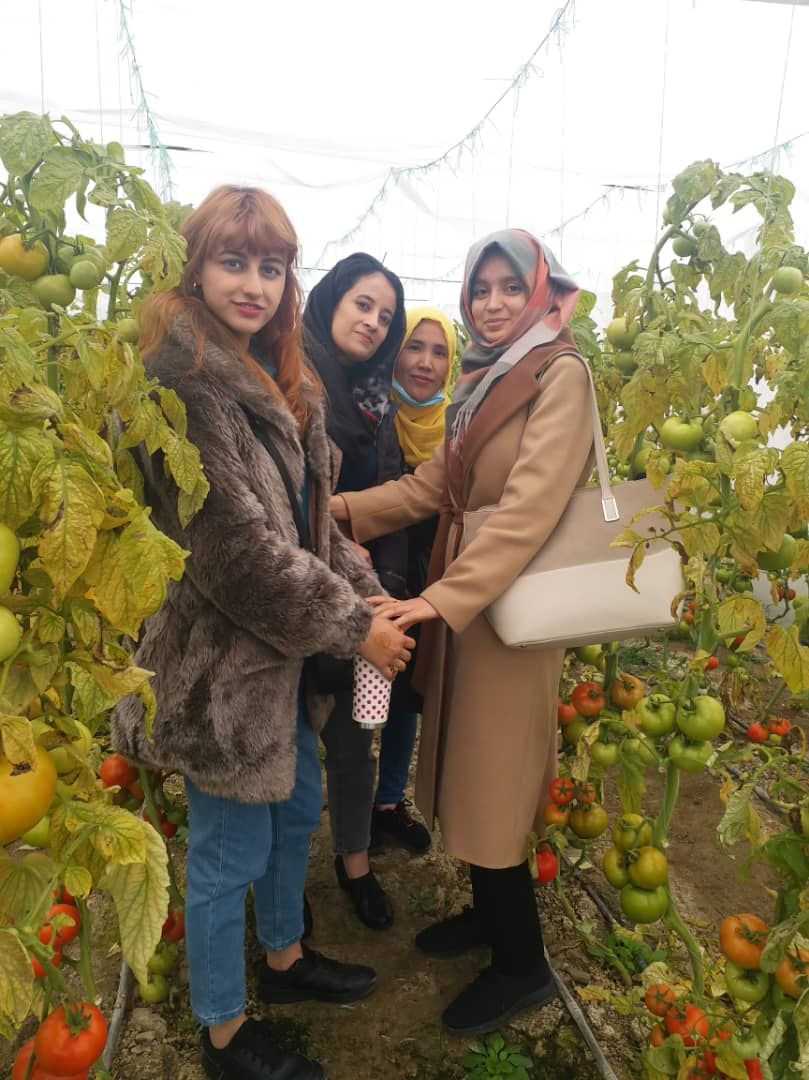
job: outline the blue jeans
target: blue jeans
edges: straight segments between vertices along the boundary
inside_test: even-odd
[[[185,778],[190,813],[186,887],[186,941],[192,1011],[199,1022],[208,1027],[239,1016],[245,1005],[245,899],[249,885],[253,883],[257,936],[266,950],[280,950],[299,940],[303,931],[303,895],[311,836],[318,825],[323,800],[316,737],[300,707],[297,724],[297,756],[296,783],[291,797],[287,801],[252,805],[203,793]]]
[[[391,708],[386,726],[382,729],[379,757],[379,776],[375,802],[380,805],[397,805],[403,798],[416,739],[417,729],[417,712]]]

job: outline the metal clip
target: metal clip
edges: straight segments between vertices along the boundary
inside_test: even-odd
[[[616,500],[614,496],[610,496],[602,499],[602,504],[603,514],[605,522],[612,522],[620,520],[620,512]]]

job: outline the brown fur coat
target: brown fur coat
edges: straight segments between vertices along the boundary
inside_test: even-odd
[[[236,356],[209,342],[200,365],[194,361],[190,328],[179,319],[169,340],[147,362],[147,373],[177,392],[187,408],[188,438],[198,447],[211,489],[204,506],[184,529],[176,515],[177,489],[165,470],[160,452],[150,457],[142,445],[137,452],[155,524],[190,552],[183,580],[171,583],[165,605],[145,623],[135,663],[152,671],[158,709],[151,740],[147,739],[139,699],[127,698],[116,709],[112,730],[115,749],[143,765],[181,771],[205,792],[251,803],[288,799],[294,785],[296,762],[296,723],[303,659],[321,650],[349,659],[367,635],[373,612],[361,597],[381,591],[377,578],[340,533],[329,516],[330,458],[321,403],[317,404],[301,441],[292,414]],[[283,483],[272,459],[251,427],[245,409],[276,444],[298,489],[303,484],[305,455],[309,478],[308,495],[310,528],[317,556],[301,548]],[[327,718],[333,699],[307,691],[310,722],[318,730]]]

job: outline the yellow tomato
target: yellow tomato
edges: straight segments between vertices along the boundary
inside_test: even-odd
[[[48,263],[48,251],[41,242],[37,241],[29,249],[24,245],[22,236],[18,233],[0,239],[0,268],[10,275],[14,275],[29,281],[36,279],[44,273]]]
[[[36,751],[37,763],[34,768],[15,768],[4,756],[0,756],[0,805],[4,809],[0,818],[0,845],[6,844],[19,837],[42,819],[51,803],[56,789],[56,770],[46,750],[38,745]]]

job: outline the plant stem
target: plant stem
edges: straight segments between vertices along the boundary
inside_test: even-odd
[[[665,765],[666,778],[663,801],[660,812],[654,824],[653,835],[653,841],[656,846],[662,849],[666,842],[668,830],[679,793],[680,773],[674,762],[668,759]]]
[[[753,310],[747,322],[736,339],[733,348],[733,361],[731,374],[732,386],[737,389],[743,388],[745,354],[751,333],[756,324],[773,306],[770,300],[765,299],[759,302]]]
[[[786,685],[783,679],[778,679],[775,690],[764,706],[759,716],[759,721],[764,721],[769,713],[786,689]]]
[[[149,772],[145,769],[139,768],[139,778],[144,791],[144,797],[146,805],[146,812],[158,834],[162,836],[161,824],[154,796],[154,789]],[[167,866],[170,881],[169,890],[173,906],[182,908],[184,904],[184,898],[179,888],[171,854],[166,844]]]
[[[122,274],[126,263],[122,261],[118,265],[117,269],[112,277],[110,285],[107,318],[109,320],[113,320],[116,312],[117,298],[118,289]]]
[[[669,907],[663,922],[680,937],[688,952],[692,970],[694,994],[700,998],[704,992],[704,970],[702,956],[696,940],[680,917],[673,900],[669,887],[665,886],[669,897]]]
[[[78,969],[81,976],[86,998],[92,1002],[96,1002],[97,992],[92,967],[89,911],[85,899],[76,898],[76,904],[81,917],[80,930],[80,958],[78,964]]]
[[[591,952],[605,957],[608,955],[611,962],[627,987],[632,987],[632,977],[625,967],[613,953],[594,939],[592,935],[586,931],[577,916],[567,896],[559,875],[553,880],[553,887],[566,915]]]

